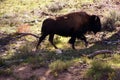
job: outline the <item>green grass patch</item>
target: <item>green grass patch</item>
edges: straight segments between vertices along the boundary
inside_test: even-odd
[[[113,63],[120,64],[120,54],[114,54],[111,60]]]
[[[113,70],[112,68],[108,63],[101,61],[96,60],[91,63],[91,67],[89,70],[88,68],[87,75],[88,76],[93,80],[102,80],[103,79],[108,80],[109,78],[113,78],[111,79],[113,80],[115,76],[114,72],[114,68]]]
[[[5,69],[2,69],[4,70],[0,69],[0,75],[4,76],[8,76],[12,75],[12,70],[9,68]]]
[[[39,56],[34,56],[36,57],[29,57],[23,62],[27,63],[32,64],[34,65],[34,69],[37,67],[42,67],[47,65],[47,63],[43,57]]]
[[[63,72],[63,71],[68,69],[73,63],[72,61],[65,61],[57,60],[55,61],[50,64],[49,63],[49,67],[52,73],[53,73],[56,77],[58,72]]]

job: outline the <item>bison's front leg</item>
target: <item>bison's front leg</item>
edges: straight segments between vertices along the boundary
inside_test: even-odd
[[[87,47],[88,45],[88,41],[87,41],[85,36],[83,34],[82,36],[78,37],[85,42],[85,46]]]
[[[36,47],[36,51],[38,48],[38,47],[43,40],[44,40],[47,35],[48,34],[44,34],[44,32],[41,37],[40,37]]]
[[[73,49],[75,49],[75,45],[74,45],[76,38],[77,37],[71,37],[69,41],[69,42],[71,45]]]
[[[53,45],[55,49],[59,49],[57,47],[53,42],[54,34],[50,34],[49,36],[49,40],[52,45]]]

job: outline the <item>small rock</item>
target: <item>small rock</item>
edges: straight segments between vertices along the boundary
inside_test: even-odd
[[[113,42],[107,42],[107,44],[111,44]]]
[[[55,52],[59,54],[63,53],[62,52],[62,50],[58,49],[57,48]]]

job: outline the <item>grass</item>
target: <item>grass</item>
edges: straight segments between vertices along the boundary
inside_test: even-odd
[[[0,26],[0,31],[5,33],[8,34],[15,33],[16,31],[16,27],[14,26],[15,27],[10,27],[7,25],[5,26]],[[6,27],[7,27],[7,28],[6,29]]]
[[[14,11],[15,12],[29,11],[35,9],[39,7],[45,7],[46,4],[50,3],[51,0],[46,0],[48,1],[44,0],[33,0],[35,1],[31,0],[25,0],[19,1],[21,0],[16,1],[12,0],[6,0],[3,2],[1,2],[1,8],[0,6],[1,11],[1,15],[2,14]],[[7,10],[6,11],[6,9],[7,9]]]
[[[114,54],[110,57],[111,56],[106,57],[108,56],[104,57],[103,56],[102,54],[101,56],[99,55],[99,56],[96,61],[96,59],[91,60],[93,61],[89,63],[92,63],[90,64],[91,66],[88,70],[86,74],[87,76],[93,80],[99,80],[103,79],[108,80],[117,80],[120,78],[116,75],[120,75],[118,73],[119,71],[117,73],[116,68],[120,69],[118,68],[120,67],[120,63],[119,59],[120,55],[118,54]],[[101,57],[102,56],[102,58],[99,57]]]
[[[10,68],[6,68],[8,69],[0,70],[0,75],[4,76],[8,76],[12,75],[12,70]]]
[[[119,13],[115,12],[116,11],[112,11],[106,14],[106,19],[103,24],[103,26],[104,30],[111,31],[111,32],[116,29],[116,26],[117,28],[120,24],[120,18]]]
[[[120,64],[120,60],[119,57],[120,59],[120,54],[114,54],[112,60],[111,60],[113,63]]]
[[[45,67],[47,62],[48,61],[44,61],[46,60],[42,57],[40,56],[32,57],[33,56],[27,58],[27,60],[26,58],[24,62],[29,64],[33,64],[34,65],[33,68],[34,69],[41,67]]]
[[[65,61],[57,60],[49,64],[49,67],[51,71],[54,75],[55,77],[56,75],[57,77],[58,73],[63,72],[63,71],[68,69],[73,63],[72,61]]]
[[[91,75],[94,75],[94,80],[98,80],[105,75],[101,75],[103,74],[107,75],[107,78],[111,78],[114,79],[111,77],[114,77],[115,73],[111,71],[114,71],[112,67],[110,66],[111,64],[112,66],[116,66],[118,67],[120,66],[115,64],[120,64],[119,57],[120,55],[118,54],[116,54],[111,57],[107,56],[105,57],[102,55],[97,56],[97,59],[100,59],[98,60],[97,61],[95,60],[96,61],[86,58],[88,57],[82,57],[81,54],[86,53],[88,54],[97,49],[99,50],[102,46],[99,45],[99,48],[97,44],[95,45],[93,46],[95,47],[90,48],[77,51],[71,50],[67,50],[63,52],[65,53],[61,54],[57,54],[53,51],[45,50],[40,51],[34,54],[33,53],[31,50],[33,46],[29,46],[32,44],[29,44],[24,47],[22,47],[19,51],[21,52],[14,55],[14,56],[7,60],[10,61],[11,61],[11,62],[15,60],[17,61],[18,60],[18,62],[12,63],[9,65],[13,64],[11,65],[19,65],[23,63],[32,64],[34,65],[33,68],[34,69],[42,67],[49,67],[49,68],[53,74],[53,75],[57,77],[58,75],[59,77],[59,73],[66,71],[69,67],[81,61],[82,63],[86,63],[93,66],[90,69],[90,71],[88,71],[89,77],[91,77]],[[4,60],[1,60],[1,64],[5,66],[7,66],[10,64],[6,63],[7,59],[6,59],[4,63]],[[108,61],[106,62],[110,64],[110,65],[104,64],[103,61],[98,62],[100,61],[99,60],[104,60]],[[20,63],[19,60],[20,60],[23,59],[22,63],[21,61]],[[91,62],[92,60],[93,62],[94,63],[90,64]],[[37,55],[38,54],[40,55]],[[4,74],[4,71],[3,72]]]
[[[114,79],[115,75],[114,73],[115,73],[114,70],[112,68],[109,64],[102,61],[96,61],[96,60],[91,63],[91,68],[88,70],[87,75],[92,78],[92,80],[101,80],[101,79],[105,79],[105,80],[109,78],[112,80]],[[112,79],[111,78],[112,78]]]
[[[90,68],[90,71],[88,71],[89,76],[91,79],[91,75],[94,75],[93,79],[97,80],[102,79],[100,78],[105,76],[101,74],[103,74],[107,75],[107,78],[113,79],[116,74],[110,70],[113,70],[114,72],[114,67],[118,67],[120,66],[116,64],[120,64],[119,57],[120,59],[119,54],[116,54],[110,57],[109,55],[105,57],[103,56],[105,55],[100,55],[95,57],[95,59],[104,60],[106,60],[110,65],[111,66],[104,64],[100,64],[102,63],[98,61],[95,63],[90,64],[92,60],[93,61],[95,61],[87,58],[88,57],[83,57],[82,54],[85,55],[89,54],[97,50],[107,49],[115,51],[116,49],[117,51],[117,45],[112,45],[111,47],[111,44],[107,45],[101,44],[101,42],[97,42],[95,43],[91,46],[87,48],[83,48],[76,51],[77,50],[72,50],[69,48],[66,42],[67,42],[67,38],[66,41],[62,42],[65,39],[60,37],[59,36],[60,40],[57,38],[55,39],[58,46],[59,47],[60,47],[59,45],[67,45],[64,47],[62,46],[63,52],[62,54],[56,54],[54,49],[53,49],[51,45],[48,46],[47,44],[50,44],[47,41],[42,43],[43,46],[40,46],[43,48],[38,51],[39,52],[34,52],[31,50],[35,47],[35,43],[30,41],[29,43],[29,40],[17,50],[17,52],[12,52],[12,47],[14,47],[14,45],[11,45],[11,47],[9,51],[9,55],[7,55],[1,60],[0,64],[7,67],[8,68],[13,65],[19,65],[24,63],[29,64],[35,65],[32,68],[34,69],[42,67],[49,67],[49,68],[55,77],[59,76],[59,73],[66,71],[69,67],[75,64],[80,61],[85,64],[88,63],[90,67],[90,65],[94,66]],[[108,33],[108,35],[112,35],[107,38],[109,39],[113,39],[114,35],[115,34]],[[83,46],[83,44],[79,43],[81,44],[76,46]],[[12,62],[10,65],[7,61]],[[3,71],[1,72],[6,74],[6,72]],[[46,46],[47,48],[43,47]],[[22,61],[19,60],[23,59],[22,60]],[[115,41],[115,38],[114,39]]]

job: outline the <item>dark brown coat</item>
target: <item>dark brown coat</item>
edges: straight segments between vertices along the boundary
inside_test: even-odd
[[[88,42],[86,41],[86,37],[84,35],[86,32],[91,31],[95,33],[95,34],[99,31],[101,30],[101,25],[100,18],[98,16],[94,15],[90,15],[85,12],[73,12],[75,13],[70,13],[59,17],[53,18],[48,18],[43,21],[42,28],[41,30],[42,34],[40,38],[39,39],[39,43],[38,41],[37,47],[37,49],[39,45],[46,36],[49,35],[49,40],[52,45],[57,49],[57,48],[53,42],[54,34],[56,34],[62,36],[71,37],[71,39],[69,41],[70,44],[72,44],[72,48],[75,49],[74,45],[76,38],[80,39],[84,41],[86,46],[87,46]]]

